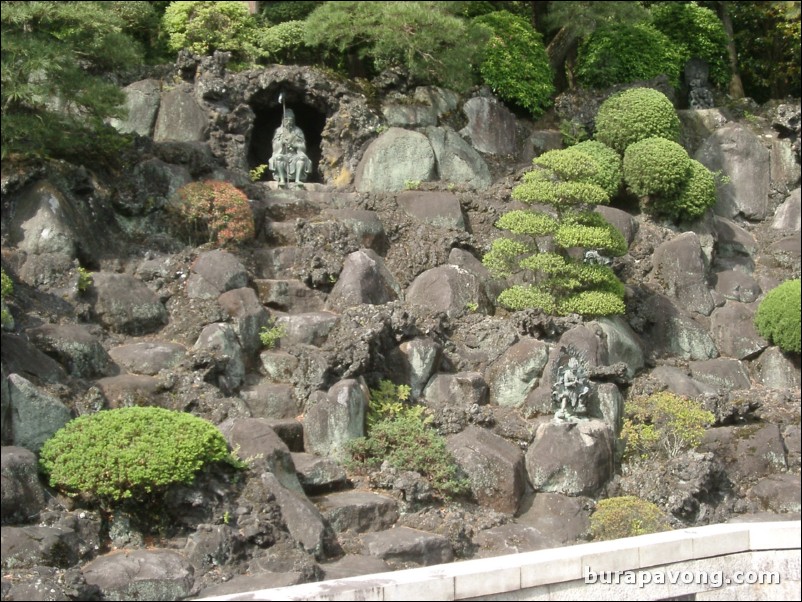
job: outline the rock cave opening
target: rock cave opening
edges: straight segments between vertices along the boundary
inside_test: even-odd
[[[257,100],[251,103],[251,107],[255,115],[253,128],[247,158],[249,170],[267,163],[272,153],[272,139],[276,129],[281,125],[283,109],[276,96],[270,103],[261,103]],[[323,182],[319,169],[319,164],[321,156],[321,148],[322,132],[326,122],[326,115],[314,107],[300,102],[296,102],[290,97],[286,103],[286,109],[292,109],[295,114],[296,124],[303,130],[306,142],[307,154],[313,165],[312,172],[306,182],[317,183]],[[261,178],[262,182],[273,179],[270,171],[266,169]]]

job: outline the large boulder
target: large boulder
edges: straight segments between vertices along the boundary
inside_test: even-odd
[[[109,355],[114,362],[128,372],[135,374],[154,376],[163,370],[170,370],[180,363],[186,354],[186,348],[182,345],[166,341],[146,341],[117,346],[109,350]]]
[[[38,453],[43,444],[68,422],[73,418],[72,413],[61,401],[42,392],[28,380],[17,374],[9,374],[8,379],[11,421],[11,429],[14,445],[26,448],[33,452]]]
[[[754,323],[755,305],[728,301],[724,306],[716,309],[711,315],[711,334],[716,345],[722,355],[738,359],[746,359],[757,354],[769,345],[757,332]]]
[[[636,334],[623,317],[614,316],[598,319],[597,321],[605,336],[609,364],[625,363],[628,376],[632,377],[645,366],[645,358],[640,337]]]
[[[716,273],[714,279],[714,288],[715,292],[724,298],[742,303],[754,303],[763,291],[757,281],[750,275],[741,270],[735,269],[731,269]]]
[[[392,528],[399,518],[398,502],[392,497],[364,491],[344,491],[321,496],[314,500],[328,522],[336,532],[364,533],[369,532],[379,532]]]
[[[168,321],[168,314],[166,308],[157,295],[140,280],[133,276],[108,272],[98,272],[93,274],[93,312],[100,323],[115,332],[136,336],[152,333],[162,328]]]
[[[687,372],[672,366],[658,366],[651,372],[650,376],[668,390],[675,394],[691,398],[704,395],[714,395],[717,391],[717,386],[694,379]]]
[[[468,119],[468,124],[460,133],[471,141],[474,148],[483,153],[494,155],[514,155],[517,149],[517,121],[515,117],[504,105],[493,98],[481,97],[475,97],[468,100],[463,107],[463,111]]]
[[[294,389],[292,385],[284,383],[261,382],[247,391],[242,391],[240,395],[251,414],[255,418],[289,419],[298,416],[301,412],[301,407],[294,395]]]
[[[0,520],[1,524],[14,523],[25,523],[36,519],[39,513],[46,505],[45,491],[39,479],[39,471],[37,457],[32,451],[21,447],[10,447],[2,447],[0,458],[0,478],[2,482],[0,489]]]
[[[401,288],[395,278],[385,265],[384,260],[371,249],[362,249],[347,256],[343,264],[343,268],[334,287],[327,300],[329,307],[341,309],[355,305],[364,304],[380,305],[398,299],[401,294]]]
[[[372,142],[365,152],[355,174],[355,187],[358,192],[402,191],[412,182],[420,182],[434,180],[436,173],[435,155],[429,140],[422,133],[392,127]]]
[[[453,130],[447,127],[427,127],[424,131],[430,141],[436,157],[438,175],[441,181],[451,184],[465,184],[476,190],[482,190],[488,187],[492,182],[491,174],[487,165],[481,155]]]
[[[591,509],[594,503],[588,498],[569,496],[557,493],[539,492],[525,499],[519,515],[516,519],[517,523],[533,527],[543,534],[559,543],[572,543],[582,539],[589,532]]]
[[[496,405],[517,407],[523,404],[528,394],[537,387],[549,357],[549,346],[545,343],[532,338],[525,338],[513,345],[491,365],[486,374],[486,380],[488,384],[490,402]]]
[[[111,359],[96,336],[86,326],[79,324],[66,324],[62,325],[48,324],[28,330],[30,338],[39,349],[58,360],[68,371],[73,376],[84,378],[103,376],[110,374],[111,368]]]
[[[487,312],[491,309],[491,304],[479,280],[473,273],[454,265],[444,265],[424,271],[412,282],[406,291],[405,298],[408,303],[419,307],[429,314],[443,312],[450,316],[457,316],[474,306],[477,311]]]
[[[162,96],[154,131],[154,138],[155,142],[176,141],[182,142],[199,141],[206,139],[208,130],[208,117],[206,112],[195,99],[193,88],[190,84],[182,84],[166,92]]]
[[[191,274],[187,283],[187,293],[190,298],[216,298],[221,294],[227,291],[248,286],[248,274],[245,268],[233,254],[222,250],[214,250],[201,254],[191,267]]]
[[[390,530],[374,533],[367,533],[362,537],[364,553],[380,558],[395,568],[407,568],[449,563],[455,558],[450,542],[445,536],[406,527],[397,527]]]
[[[744,365],[740,360],[720,358],[710,360],[690,362],[689,366],[693,378],[704,383],[730,391],[747,389],[751,388],[751,381]]]
[[[263,346],[260,337],[261,329],[269,325],[269,314],[262,305],[253,289],[246,287],[228,291],[220,295],[218,302],[223,309],[233,321],[233,325],[241,346],[247,357],[255,355]]]
[[[732,483],[738,488],[744,488],[749,481],[783,471],[787,468],[782,436],[776,424],[752,424],[743,426],[726,426],[708,429],[704,435],[700,450],[714,453],[716,457],[723,465]]]
[[[708,288],[705,262],[698,236],[693,232],[686,232],[662,244],[655,250],[653,259],[654,269],[650,280],[660,285],[667,296],[676,300],[686,311],[709,315],[715,306]]]
[[[733,123],[716,130],[701,146],[694,157],[712,171],[720,171],[730,180],[718,189],[718,199],[714,207],[715,213],[726,218],[731,218],[741,215],[747,219],[759,221],[765,219],[769,213],[770,169],[770,153],[761,139],[746,126]]]
[[[798,187],[792,191],[783,203],[779,206],[775,212],[771,227],[777,230],[789,230],[799,232],[802,224],[802,206],[800,198],[800,188]]]
[[[411,398],[417,400],[432,376],[438,369],[442,353],[442,347],[437,343],[425,337],[419,337],[402,343],[389,353],[388,361],[388,375],[396,382],[401,382],[409,385]]]
[[[304,446],[307,451],[326,456],[336,457],[342,454],[344,444],[353,439],[364,436],[365,414],[368,408],[369,392],[364,382],[348,379],[339,382],[330,388],[327,394],[321,393],[313,397],[307,405],[304,421]]]
[[[109,124],[122,133],[135,133],[140,136],[147,137],[152,136],[160,103],[161,89],[161,83],[154,79],[145,79],[125,86],[122,90],[126,97],[125,105],[126,111],[126,117],[119,119],[111,119]]]
[[[479,504],[497,511],[513,514],[517,511],[526,488],[526,473],[523,454],[517,446],[483,428],[470,426],[459,434],[448,437],[447,448],[463,471],[467,474],[473,494]]]
[[[283,334],[279,343],[281,347],[288,348],[298,345],[308,345],[319,346],[324,344],[332,331],[337,325],[340,319],[338,315],[329,311],[321,311],[297,314],[283,315],[276,318],[276,327],[283,329]]]
[[[717,357],[719,353],[712,338],[707,331],[669,299],[663,295],[655,294],[648,299],[645,309],[651,327],[643,331],[644,342],[650,345],[655,355],[659,357],[672,356],[678,356],[687,360],[703,360]]]
[[[526,467],[531,483],[536,491],[558,493],[575,496],[592,496],[599,492],[613,474],[614,464],[614,433],[608,424],[599,420],[589,420],[576,423],[547,422],[540,424],[536,431],[534,440],[525,456]]]
[[[243,384],[246,370],[241,347],[236,332],[231,325],[223,323],[208,324],[201,332],[193,347],[194,351],[208,356],[210,363],[214,363],[214,368],[207,378],[212,378],[212,383],[219,387],[223,391],[229,393],[234,392]]]
[[[759,383],[770,388],[800,388],[800,366],[777,347],[772,346],[763,351],[754,363],[755,372]]]
[[[83,566],[81,570],[88,584],[96,586],[102,592],[104,600],[161,600],[165,601],[180,600],[190,595],[194,581],[194,571],[188,561],[179,553],[168,549],[141,549],[116,551],[99,557]]]

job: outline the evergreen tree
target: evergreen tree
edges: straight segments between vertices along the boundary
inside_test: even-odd
[[[124,97],[118,87],[102,76],[110,70],[135,64],[141,56],[138,46],[124,31],[125,24],[111,2],[4,1],[0,3],[2,79],[2,156],[65,157],[80,156],[84,159],[93,159],[118,147],[122,138],[103,121],[109,117],[121,116]]]

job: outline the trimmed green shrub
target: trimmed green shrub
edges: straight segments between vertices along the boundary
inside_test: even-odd
[[[801,308],[800,298],[802,289],[799,278],[785,282],[768,292],[760,304],[755,315],[755,324],[759,333],[773,344],[778,346],[784,352],[800,354],[802,346],[800,332],[801,326],[800,322]]]
[[[368,436],[348,441],[347,448],[352,458],[352,467],[357,469],[378,468],[386,460],[393,468],[418,472],[428,480],[434,490],[446,498],[463,495],[469,492],[468,479],[461,478],[455,461],[446,448],[445,440],[430,424],[432,419],[424,406],[408,404],[410,388],[404,385],[397,386],[386,380],[382,380],[379,389],[372,389],[368,415]]]
[[[590,518],[590,530],[593,540],[608,540],[642,535],[670,530],[670,524],[668,518],[658,506],[650,502],[634,496],[624,496],[605,499],[599,501],[594,512]]]
[[[612,198],[618,193],[623,180],[622,161],[621,156],[613,149],[607,145],[595,140],[587,140],[574,145],[571,149],[575,152],[580,151],[589,155],[597,162],[600,167],[598,178],[595,182],[603,188]]]
[[[622,234],[600,214],[595,212],[572,212],[562,219],[554,237],[555,242],[564,248],[580,247],[587,249],[603,250],[613,256],[622,256],[627,252],[628,246]]]
[[[721,88],[726,90],[729,84],[730,74],[727,51],[727,36],[722,21],[712,10],[700,6],[694,2],[666,2],[653,4],[650,9],[653,19],[653,25],[681,48],[684,61],[697,57],[706,61],[710,68],[709,76],[712,83]]]
[[[314,55],[314,51],[304,43],[305,21],[286,21],[277,25],[260,29],[255,36],[255,43],[261,50],[268,62],[283,64],[295,64],[312,62]]]
[[[694,449],[700,444],[706,428],[713,424],[715,417],[711,412],[704,410],[700,403],[664,390],[647,397],[638,397],[625,402],[625,420],[620,436],[625,442],[624,460],[645,460],[661,454],[673,457],[688,449]]]
[[[552,96],[555,90],[552,71],[541,35],[524,19],[502,9],[479,17],[474,21],[480,25],[488,27],[491,32],[489,39],[482,48],[482,55],[479,70],[483,80],[502,99],[516,104],[526,109],[537,119],[552,103]]]
[[[641,206],[644,211],[653,215],[664,216],[677,220],[681,219],[694,220],[704,215],[708,208],[713,206],[717,200],[716,193],[716,177],[710,170],[696,160],[691,159],[689,175],[676,193],[650,198],[646,201],[642,200]]]
[[[143,499],[154,493],[162,493],[172,484],[191,484],[199,470],[208,464],[215,462],[227,462],[236,466],[240,464],[230,455],[224,437],[214,425],[190,414],[153,407],[130,407],[103,411],[73,419],[43,445],[40,454],[40,466],[48,477],[50,485],[70,495],[85,493],[99,498],[101,502],[118,502],[129,499]]]
[[[555,173],[562,179],[571,183],[582,182],[596,185],[602,188],[609,198],[614,196],[620,188],[622,176],[621,165],[621,158],[614,150],[599,142],[593,141],[586,141],[565,149],[549,151],[534,159],[533,163],[538,166],[549,169]]]
[[[592,33],[580,46],[578,53],[575,73],[578,81],[585,87],[600,88],[642,80],[647,80],[665,74],[675,88],[679,86],[680,78],[685,62],[683,50],[668,37],[649,24],[617,24],[602,26]]]
[[[207,180],[200,182],[192,182],[181,187],[177,192],[177,200],[167,207],[173,227],[179,235],[185,238],[189,244],[203,244],[209,242],[217,246],[241,243],[254,238],[255,228],[253,214],[250,204],[245,194],[229,183],[215,180]]]
[[[612,148],[622,155],[630,144],[652,137],[661,137],[675,142],[679,142],[680,130],[680,121],[670,100],[659,91],[648,88],[632,88],[611,96],[600,106],[595,123],[595,139]]]
[[[624,179],[630,190],[639,196],[656,195],[676,193],[689,178],[691,167],[691,160],[684,148],[675,142],[659,137],[650,137],[631,144],[625,150],[623,162]]]
[[[275,25],[290,21],[303,21],[318,7],[324,3],[320,1],[298,0],[294,1],[259,2],[259,11],[260,17],[269,23]]]
[[[229,1],[174,1],[169,4],[163,16],[163,26],[169,37],[168,46],[174,51],[186,49],[194,53],[204,55],[211,54],[216,50],[233,52],[235,60],[245,62],[256,60],[261,53],[253,42],[256,31],[256,23],[243,2]]]

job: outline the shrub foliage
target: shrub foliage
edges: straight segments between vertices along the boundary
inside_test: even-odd
[[[177,199],[168,209],[173,228],[191,244],[202,244],[210,242],[218,246],[222,246],[244,242],[253,238],[255,234],[253,213],[247,198],[243,193],[230,183],[213,180],[188,183],[177,191]]]
[[[644,139],[658,136],[678,143],[680,132],[680,121],[670,100],[659,91],[648,88],[632,88],[610,97],[600,106],[596,119],[595,139],[616,150],[619,154],[623,154],[629,145]]]
[[[487,14],[476,19],[476,23],[488,27],[491,33],[489,39],[483,48],[479,70],[484,82],[489,85],[500,98],[514,103],[526,109],[537,119],[552,103],[552,96],[555,91],[552,72],[541,35],[533,29],[525,19],[503,10]]]
[[[658,506],[650,502],[634,496],[625,496],[605,499],[598,502],[596,509],[590,518],[590,530],[593,540],[608,540],[635,536],[670,530],[670,525],[668,519]]]
[[[802,314],[800,299],[802,287],[800,279],[794,279],[785,282],[768,292],[758,307],[755,317],[755,324],[759,333],[783,351],[790,353],[800,354],[802,350],[800,315]]]
[[[172,484],[189,484],[206,464],[221,461],[235,462],[229,453],[226,442],[219,430],[211,424],[190,414],[152,407],[131,407],[102,411],[72,420],[45,443],[40,452],[40,466],[48,477],[50,485],[70,494],[87,493],[105,502],[117,502],[128,499],[141,499],[152,493],[162,492]]]
[[[625,149],[623,163],[624,178],[629,188],[638,196],[669,194],[677,192],[684,182],[688,179],[691,166],[691,160],[686,150],[675,142],[659,137],[650,137],[631,144]]]

